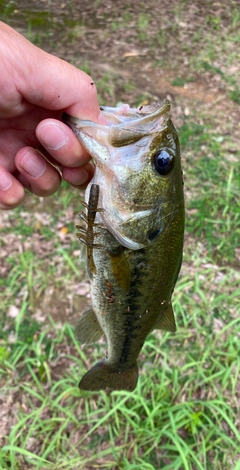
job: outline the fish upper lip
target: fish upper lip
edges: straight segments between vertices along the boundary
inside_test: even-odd
[[[155,111],[146,113],[142,113],[140,110],[148,106],[144,106],[139,108],[129,108],[128,112],[122,115],[125,116],[133,116],[132,120],[127,121],[127,125],[130,129],[140,125],[145,125],[150,120],[154,120],[170,111],[171,106],[169,101],[165,100]],[[70,115],[65,112],[62,115],[62,120],[72,128],[76,126],[81,128],[90,126],[96,126],[100,129],[106,129],[108,126],[99,124],[89,120],[80,119],[76,117]],[[100,109],[108,116],[110,120],[116,117],[116,108],[101,106]],[[115,126],[119,128],[126,127],[126,122],[122,122],[119,116],[119,123],[111,122],[109,124],[109,126]],[[115,109],[115,114],[113,113]]]

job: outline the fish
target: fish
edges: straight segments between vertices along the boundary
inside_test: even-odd
[[[184,235],[184,198],[179,139],[171,117],[170,101],[166,100],[150,105],[133,108],[126,104],[115,107],[100,107],[101,111],[106,121],[106,126],[64,114],[63,119],[92,157],[95,164],[95,173],[85,192],[85,213],[83,217],[87,228],[81,228],[80,238],[88,247],[87,265],[91,288],[92,305],[83,312],[76,327],[76,339],[83,344],[93,344],[105,335],[108,345],[106,357],[95,364],[80,380],[79,385],[80,390],[97,391],[102,389],[134,391],[138,381],[138,357],[147,337],[154,329],[176,332],[176,325],[171,300],[182,262]]]

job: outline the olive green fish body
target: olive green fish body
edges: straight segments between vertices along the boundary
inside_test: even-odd
[[[181,265],[183,244],[184,220],[184,203],[178,137],[169,115],[169,103],[165,102],[154,110],[144,111],[122,108],[122,113],[117,109],[106,108],[105,115],[109,121],[109,126],[99,126],[93,123],[77,121],[69,117],[67,122],[93,157],[97,165],[94,177],[86,192],[86,204],[90,205],[92,184],[99,186],[98,210],[93,229],[95,247],[92,252],[94,272],[90,272],[92,304],[92,308],[84,313],[77,326],[76,335],[81,342],[90,343],[96,341],[105,333],[108,345],[108,357],[93,367],[80,381],[79,387],[88,390],[96,390],[104,388],[134,390],[138,377],[137,359],[147,335],[155,328],[175,331],[175,322],[171,304],[171,298]]]

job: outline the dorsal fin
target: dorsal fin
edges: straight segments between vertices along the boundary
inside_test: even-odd
[[[161,316],[156,323],[154,327],[154,329],[159,329],[168,331],[172,332],[176,332],[176,325],[175,321],[174,314],[171,302],[169,302],[165,310]]]

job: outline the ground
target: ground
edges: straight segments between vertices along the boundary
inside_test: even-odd
[[[141,375],[137,389],[133,394],[119,392],[92,394],[79,392],[77,382],[85,371],[105,354],[104,340],[90,348],[78,346],[74,338],[73,327],[90,298],[84,263],[79,261],[80,245],[74,234],[81,206],[78,192],[65,184],[54,197],[43,199],[28,194],[23,205],[16,210],[0,213],[0,289],[1,303],[0,362],[0,469],[103,469],[240,470],[239,437],[239,338],[240,332],[239,309],[239,184],[240,61],[239,42],[240,8],[239,1],[221,2],[177,0],[171,1],[73,1],[8,2],[0,0],[0,17],[37,45],[90,73],[98,88],[100,104],[115,105],[120,101],[133,105],[168,98],[172,105],[172,117],[180,135],[186,202],[186,231],[183,266],[173,297],[178,329],[175,335],[157,332],[151,335],[145,345],[140,360]]]

